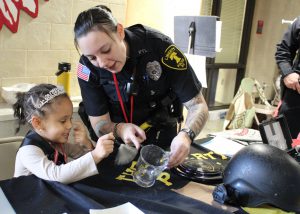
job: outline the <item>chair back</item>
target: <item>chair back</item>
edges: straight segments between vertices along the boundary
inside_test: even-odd
[[[254,79],[250,78],[244,78],[241,83],[238,91],[234,97],[230,105],[224,120],[224,127],[223,125],[224,130],[228,129],[251,128],[252,126],[253,120],[255,116],[255,111],[254,104],[252,96],[252,92],[254,87],[255,82]]]
[[[21,143],[24,137],[20,136],[18,136],[14,137],[4,138],[0,139],[0,180],[4,180],[7,179],[12,178],[14,173],[15,163],[16,154]]]

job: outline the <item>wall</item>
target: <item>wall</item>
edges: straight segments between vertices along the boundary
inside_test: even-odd
[[[281,19],[293,20],[295,17],[300,15],[300,7],[299,0],[256,0],[256,4],[252,28],[251,36],[249,53],[247,63],[246,76],[251,77],[258,79],[261,83],[265,82],[268,86],[266,90],[266,94],[269,99],[274,97],[272,83],[278,75],[278,71],[274,56],[276,49],[276,44],[280,42],[284,32],[287,28],[289,24],[281,24]],[[256,34],[257,20],[264,20],[264,25],[262,34]]]
[[[180,0],[127,0],[126,26],[129,26],[138,23],[146,25],[161,31],[170,37],[174,38],[173,34],[174,24],[174,16],[185,15],[195,16],[200,15],[201,7],[201,0],[188,0],[189,2],[188,4],[184,4],[184,1]]]
[[[71,96],[78,96],[80,93],[76,77],[76,69],[79,56],[73,44],[73,27],[77,16],[81,11],[99,4],[104,4],[110,7],[114,15],[121,23],[125,23],[126,0],[53,0],[45,1],[39,0],[39,12],[38,17],[34,19],[23,12],[21,12],[18,32],[14,34],[4,26],[0,32],[0,87],[5,86],[9,86],[14,84],[23,82],[30,83],[56,83],[55,73],[57,69],[58,62],[66,61],[71,63],[73,77],[71,86],[72,90]],[[3,101],[1,97],[0,102]]]
[[[180,0],[70,0],[50,0],[48,1],[39,1],[39,13],[38,17],[34,19],[21,11],[19,30],[14,35],[4,25],[0,33],[0,86],[8,86],[22,82],[37,83],[44,82],[55,83],[56,81],[54,74],[57,70],[57,63],[63,61],[71,62],[73,75],[72,84],[72,95],[76,96],[80,94],[76,78],[76,67],[79,56],[73,45],[73,24],[79,12],[83,10],[98,4],[104,4],[110,7],[118,20],[126,26],[138,23],[142,23],[158,29],[173,38],[173,24],[172,20],[174,15],[199,15],[201,0],[190,0],[189,4],[185,4]],[[300,5],[298,0],[256,0],[256,5],[252,29],[246,74],[248,76],[257,78],[261,83],[266,82],[269,86],[266,90],[268,98],[273,97],[272,81],[277,75],[277,66],[274,59],[275,46],[280,40],[287,26],[281,24],[281,18],[293,20],[295,16],[299,15]],[[255,32],[258,20],[264,20],[264,24],[263,33],[259,35]]]

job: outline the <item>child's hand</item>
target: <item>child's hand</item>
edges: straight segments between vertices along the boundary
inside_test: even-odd
[[[100,162],[102,159],[106,158],[109,154],[113,152],[114,144],[114,139],[113,133],[109,133],[109,134],[104,135],[99,138],[96,145],[95,149],[92,151],[92,155],[94,159],[96,164]]]
[[[76,144],[80,144],[86,146],[84,147],[90,148],[92,147],[91,143],[87,135],[86,129],[85,128],[82,122],[78,121],[74,121],[73,123],[74,137],[74,141]]]

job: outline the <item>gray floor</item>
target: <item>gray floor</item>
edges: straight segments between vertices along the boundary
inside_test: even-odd
[[[223,131],[223,127],[224,119],[219,119],[224,117],[227,110],[228,109],[220,109],[222,110],[209,111],[209,118],[205,125],[203,129],[200,133],[196,138],[197,139],[204,138],[208,135],[207,134],[214,132]],[[185,108],[184,108],[183,112],[184,118],[186,118],[187,112]],[[184,123],[181,125],[184,126]]]
[[[220,119],[216,120],[208,120],[200,134],[198,135],[196,139],[198,139],[203,138],[207,136],[207,134],[214,132],[221,131],[223,130],[223,127],[224,119]]]

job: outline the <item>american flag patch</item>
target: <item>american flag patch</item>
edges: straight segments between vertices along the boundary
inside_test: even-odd
[[[77,77],[83,80],[88,81],[89,79],[90,73],[91,71],[85,66],[80,63],[79,62],[77,69]]]

